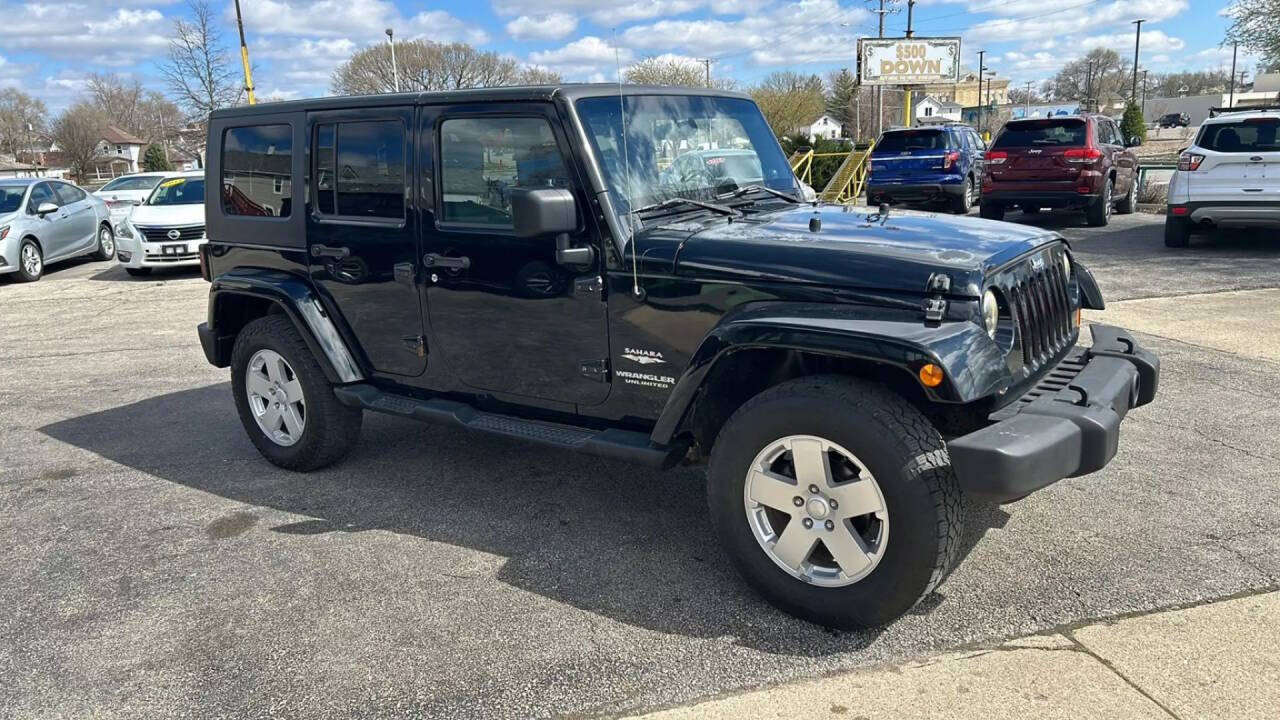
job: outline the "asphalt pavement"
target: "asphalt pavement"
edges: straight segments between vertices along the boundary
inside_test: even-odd
[[[206,284],[192,273],[169,272],[138,281],[105,262],[56,266],[36,285],[0,281],[0,645],[0,717],[537,717],[634,712],[1088,622],[1275,588],[1280,579],[1280,475],[1273,429],[1280,424],[1275,356],[1247,352],[1249,335],[1275,338],[1280,318],[1255,291],[1280,287],[1280,240],[1244,234],[1175,251],[1163,248],[1160,216],[1118,216],[1107,229],[1087,229],[1078,214],[1007,218],[1056,229],[1071,239],[1078,259],[1093,269],[1118,315],[1131,303],[1177,297],[1150,310],[1161,321],[1139,336],[1165,363],[1160,396],[1125,420],[1117,460],[1095,476],[1066,480],[1013,505],[968,507],[963,561],[946,583],[911,614],[875,632],[835,633],[786,616],[755,597],[728,566],[709,529],[701,472],[653,470],[368,414],[359,447],[343,464],[311,475],[290,474],[264,462],[246,438],[234,411],[226,372],[206,365],[193,328],[205,315]],[[1224,311],[1223,291],[1240,292],[1240,312],[1259,316],[1207,342],[1175,319]]]

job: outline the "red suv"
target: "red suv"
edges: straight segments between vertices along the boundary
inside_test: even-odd
[[[980,212],[983,218],[1001,220],[1007,208],[1014,206],[1031,215],[1044,207],[1085,211],[1089,225],[1102,227],[1108,223],[1112,212],[1131,213],[1135,210],[1139,161],[1131,148],[1141,144],[1138,137],[1123,140],[1116,121],[1101,114],[1009,121],[999,133],[986,154]]]

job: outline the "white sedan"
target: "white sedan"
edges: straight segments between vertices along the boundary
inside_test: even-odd
[[[172,176],[172,172],[144,172],[119,177],[112,180],[97,190],[92,194],[105,201],[110,210],[112,224],[118,224],[127,216],[134,206],[140,205],[164,178]]]
[[[156,187],[142,204],[134,207],[130,213],[117,227],[116,257],[129,274],[137,276],[148,274],[155,268],[199,265],[199,247],[206,242],[204,205],[205,187],[204,170],[169,174]]]

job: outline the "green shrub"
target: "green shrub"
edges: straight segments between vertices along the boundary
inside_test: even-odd
[[[1146,124],[1141,110],[1138,104],[1130,101],[1126,106],[1121,122],[1120,127],[1124,142],[1128,142],[1131,137],[1136,137],[1145,142],[1146,138]]]

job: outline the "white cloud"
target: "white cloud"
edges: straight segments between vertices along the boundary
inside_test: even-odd
[[[58,3],[33,3],[0,3],[0,15],[5,29],[3,45],[6,50],[25,50],[60,60],[74,61],[81,67],[102,70],[133,65],[143,59],[162,54],[167,47],[169,28],[164,16],[156,10],[134,10],[106,7],[102,4]]]
[[[385,28],[392,28],[398,38],[409,39],[421,37],[437,42],[463,41],[475,44],[485,44],[491,39],[483,29],[469,24],[444,11],[424,11],[406,18],[390,0],[254,0],[241,5],[246,27],[255,35],[270,36],[298,36],[314,38],[349,38],[365,44],[383,39]],[[228,7],[229,15],[235,12]]]
[[[1025,42],[1087,32],[1103,28],[1133,27],[1129,23],[1135,18],[1145,18],[1151,24],[1176,16],[1187,9],[1189,0],[1114,0],[1110,3],[1082,4],[1077,0],[1022,0],[1014,4],[993,6],[987,12],[1003,16],[975,24],[962,34],[969,45],[1005,42],[1015,39]],[[930,32],[925,26],[921,32]]]
[[[616,79],[616,62],[621,62],[624,66],[633,60],[635,54],[627,48],[617,48],[616,56],[614,46],[596,36],[586,36],[555,50],[532,52],[528,59],[534,64],[549,68],[558,72],[568,79],[599,77]]]
[[[1125,57],[1131,57],[1135,37],[1133,32],[1086,37],[1081,42],[1081,46],[1087,49],[1102,47],[1114,49],[1121,53]],[[1141,32],[1140,51],[1162,52],[1179,51],[1186,47],[1186,42],[1180,38],[1168,35],[1160,30],[1149,30]],[[1123,52],[1127,47],[1127,53]]]
[[[567,13],[552,13],[544,15],[536,16],[522,15],[506,24],[505,29],[510,36],[518,40],[533,39],[540,39],[553,40],[562,38],[573,32],[577,28],[578,22],[576,15]]]

